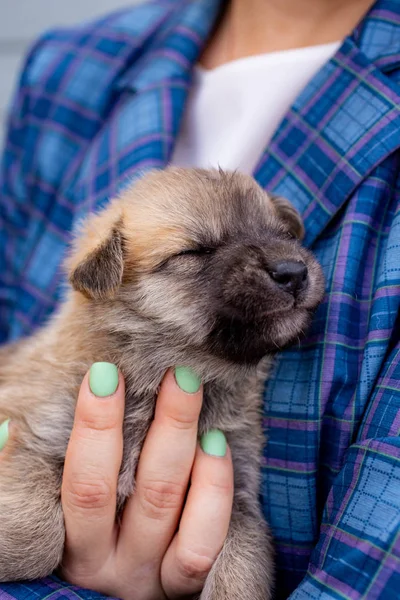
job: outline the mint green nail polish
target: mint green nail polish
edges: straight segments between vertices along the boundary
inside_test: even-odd
[[[190,368],[182,366],[175,367],[175,378],[177,383],[181,390],[187,393],[194,393],[198,391],[200,387],[201,383],[200,379]]]
[[[118,386],[118,369],[114,364],[105,362],[97,362],[91,366],[89,374],[89,385],[93,394],[99,397],[105,397],[114,393]]]
[[[215,429],[203,434],[200,442],[202,450],[207,454],[213,456],[220,457],[224,457],[226,454],[227,444],[225,436],[222,431]]]
[[[0,426],[0,451],[2,451],[6,444],[8,440],[9,434],[9,425],[10,419],[6,419]]]

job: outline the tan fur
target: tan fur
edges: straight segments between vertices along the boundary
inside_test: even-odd
[[[0,581],[33,578],[49,574],[62,560],[64,530],[60,499],[62,469],[80,383],[93,361],[115,362],[124,375],[126,383],[126,408],[124,426],[124,455],[118,483],[118,506],[120,511],[132,491],[138,456],[153,415],[156,395],[162,377],[168,367],[183,364],[193,368],[204,381],[204,402],[199,424],[199,434],[215,427],[225,431],[232,453],[235,471],[235,499],[231,526],[225,546],[207,579],[201,600],[267,600],[271,594],[273,565],[271,539],[258,506],[259,465],[263,440],[260,419],[261,392],[273,350],[297,337],[308,324],[310,311],[315,309],[324,292],[321,271],[314,258],[287,234],[300,235],[302,228],[299,216],[286,200],[270,198],[250,177],[214,171],[172,169],[149,174],[110,203],[107,209],[83,222],[65,265],[72,285],[65,302],[46,326],[29,339],[0,349],[0,420],[11,418],[16,438],[0,456]],[[296,300],[272,280],[268,270],[282,260],[303,261],[308,269],[308,287]],[[263,354],[267,355],[256,370],[256,365]],[[192,249],[200,249],[199,254],[185,253]]]

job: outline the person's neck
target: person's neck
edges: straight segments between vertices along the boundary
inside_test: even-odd
[[[210,69],[233,60],[249,56],[340,41],[352,31],[373,3],[373,0],[231,0],[215,33],[212,37],[201,58],[201,64],[206,68]]]

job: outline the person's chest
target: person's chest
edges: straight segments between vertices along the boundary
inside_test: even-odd
[[[369,66],[355,63],[355,58],[346,70],[328,64],[310,83],[285,117],[258,161],[254,174],[259,183],[268,190],[288,197],[303,215],[307,231],[305,243],[313,250],[322,264],[326,280],[326,296],[314,319],[313,329],[299,346],[280,356],[272,384],[268,386],[265,405],[266,426],[272,431],[265,461],[278,461],[272,471],[264,470],[266,485],[273,485],[273,474],[285,463],[307,464],[314,480],[318,462],[329,462],[328,482],[339,467],[345,450],[353,436],[382,360],[395,320],[397,297],[389,294],[393,248],[388,243],[394,225],[396,173],[396,121],[390,122],[396,100],[395,91],[372,75]],[[21,239],[21,253],[30,257],[26,267],[19,270],[16,257],[18,297],[10,323],[11,337],[30,332],[52,311],[59,297],[63,274],[59,267],[71,231],[84,213],[103,204],[129,180],[152,168],[163,168],[172,157],[190,86],[179,81],[147,87],[139,92],[125,90],[109,114],[92,135],[82,135],[72,150],[70,135],[59,131],[54,123],[47,122],[43,128],[36,164],[36,181],[32,188],[31,201],[43,219],[30,218]],[[314,508],[309,514],[308,535],[314,529],[315,495]],[[74,116],[72,112],[64,124],[66,131],[71,131]],[[50,141],[53,161],[49,162],[48,153]],[[320,437],[321,428],[330,434]]]

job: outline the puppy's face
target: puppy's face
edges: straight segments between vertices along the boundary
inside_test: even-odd
[[[103,212],[89,219],[69,261],[70,280],[74,288],[92,301],[103,303],[105,311],[110,302],[118,303],[120,316],[129,332],[129,321],[138,316],[160,329],[160,345],[163,339],[239,363],[256,363],[267,353],[274,352],[295,340],[307,328],[312,313],[322,298],[324,285],[321,270],[314,257],[299,244],[304,231],[299,215],[285,199],[268,196],[250,177],[239,174],[200,170],[167,169],[146,176],[132,188],[128,189]]]

